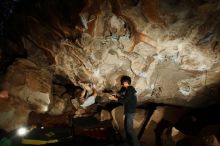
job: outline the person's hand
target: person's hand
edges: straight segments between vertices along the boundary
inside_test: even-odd
[[[111,95],[109,98],[109,100],[112,100],[117,101],[118,100],[115,95]]]
[[[80,97],[79,99],[79,103],[82,104],[84,103],[85,99],[84,97]]]
[[[80,96],[80,98],[84,98],[86,93],[86,90],[84,88]]]
[[[97,92],[95,88],[91,89],[93,90],[92,96],[96,96],[95,97],[97,96]]]

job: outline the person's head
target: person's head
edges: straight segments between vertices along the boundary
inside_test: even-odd
[[[121,85],[126,88],[126,87],[130,86],[131,82],[131,78],[128,76],[122,76],[120,82],[121,80]]]
[[[81,97],[82,93],[83,93],[83,89],[81,87],[77,86],[73,89],[73,92],[71,94],[72,98],[77,98]]]

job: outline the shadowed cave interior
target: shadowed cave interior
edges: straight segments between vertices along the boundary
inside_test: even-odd
[[[0,0],[0,13],[1,17],[0,24],[0,146],[38,145],[105,146],[125,146],[129,144],[124,140],[123,105],[109,100],[109,96],[116,93],[121,88],[120,77],[124,75],[130,76],[132,81],[131,85],[135,87],[138,101],[134,118],[134,130],[142,146],[220,146],[220,123],[219,119],[220,95],[220,0],[77,0]],[[86,98],[96,92],[97,96],[93,104],[84,109],[78,109],[74,101],[80,102],[80,97]],[[21,127],[26,127],[28,131],[27,135],[19,136],[17,132]]]

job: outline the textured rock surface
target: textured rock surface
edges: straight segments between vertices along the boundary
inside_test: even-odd
[[[141,136],[141,141],[146,145],[156,146],[157,145],[159,141],[157,136],[160,136],[162,135],[165,130],[164,129],[168,127],[173,124],[173,125],[185,114],[187,110],[183,108],[171,107],[162,107],[158,106],[154,111],[148,122],[146,126],[142,138]],[[165,120],[168,121],[169,125],[161,124],[163,121],[161,120]],[[165,140],[169,142],[171,140],[169,140],[171,136],[172,135],[169,135],[170,137],[166,137]],[[170,134],[168,130],[166,132]],[[170,143],[170,146],[174,144],[172,144]],[[164,131],[162,131],[163,129]],[[160,135],[159,134],[160,132]],[[171,141],[172,143],[172,140]]]
[[[116,130],[118,130],[121,136],[125,136],[124,127],[124,111],[122,106],[120,106],[112,110],[112,112],[113,124]],[[134,126],[133,125],[135,133],[137,134],[139,133],[141,128],[143,124],[147,114],[146,110],[142,109],[138,109],[135,114],[133,122]]]
[[[65,77],[72,81],[77,86],[79,81],[84,82],[91,82],[96,85],[98,90],[109,89],[118,90],[118,81],[121,75],[126,74],[131,76],[133,80],[133,84],[138,91],[139,101],[151,100],[160,102],[190,106],[195,106],[207,103],[215,102],[218,90],[220,72],[219,63],[219,32],[218,23],[213,20],[210,22],[208,18],[212,16],[217,19],[218,7],[216,7],[217,1],[198,4],[178,2],[175,7],[171,1],[164,2],[160,1],[141,1],[139,5],[133,7],[130,2],[120,1],[98,1],[94,3],[88,0],[86,4],[80,13],[81,20],[84,27],[77,26],[73,28],[68,27],[65,23],[60,24],[59,18],[53,17],[53,24],[56,29],[53,29],[47,26],[41,21],[34,17],[28,17],[29,34],[24,36],[22,40],[24,46],[27,50],[28,58],[40,66],[49,70],[54,73]],[[66,37],[64,37],[60,31],[64,33]],[[195,6],[192,10],[191,5]],[[210,100],[210,95],[213,100]]]
[[[220,2],[195,4],[193,10],[188,3],[180,2],[175,6],[168,2],[159,2],[160,10],[156,3],[150,5],[152,8],[151,16],[148,11],[140,12],[141,6],[130,6],[128,2],[123,4],[119,1],[114,3],[97,1],[98,5],[90,2],[80,14],[85,26],[80,34],[74,41],[68,38],[59,38],[59,35],[53,30],[47,29],[40,21],[33,17],[29,18],[30,25],[28,37],[23,38],[24,47],[27,48],[29,59],[41,66],[48,69],[54,73],[65,77],[69,79],[77,86],[79,81],[84,82],[91,82],[96,85],[98,91],[105,89],[117,90],[120,76],[126,74],[132,77],[133,83],[138,92],[139,101],[151,100],[151,101],[167,103],[188,106],[199,106],[212,103],[218,100],[219,90],[220,71],[219,64],[219,29],[216,24],[220,22],[217,15],[219,9],[214,5]],[[79,31],[78,27],[72,30],[67,29],[64,23],[61,30],[68,32],[70,38],[72,31]],[[218,22],[210,22],[208,18],[213,15]],[[94,5],[99,8],[99,12],[92,11]],[[146,16],[150,21],[146,21]],[[49,34],[54,37],[48,37]]]
[[[37,67],[35,64],[28,60],[24,59],[19,59],[10,66],[7,71],[6,75],[4,79],[4,86],[7,90],[9,97],[5,99],[1,99],[0,104],[1,105],[0,112],[0,117],[1,121],[0,124],[0,128],[4,129],[8,131],[12,130],[19,127],[27,124],[28,117],[30,111],[34,111],[40,113],[44,113],[48,111],[49,105],[52,105],[53,100],[51,96],[51,76],[47,71]],[[57,113],[61,113],[53,109],[52,112]],[[54,105],[59,105],[58,103]],[[56,109],[56,106],[53,108]]]
[[[25,102],[29,105],[32,110],[39,112],[46,112],[51,102],[51,76],[47,71],[37,67],[36,65],[28,60],[22,59],[18,60],[15,63],[9,67],[4,81],[5,87],[8,91],[11,98],[18,99],[19,99]]]
[[[0,102],[0,118],[1,120],[0,125],[0,129],[4,129],[8,131],[10,131],[22,126],[26,125],[28,120],[28,116],[30,111],[28,105],[24,102],[18,101],[20,100],[8,99],[1,99]]]
[[[64,112],[66,103],[69,99],[68,94],[63,94],[66,90],[62,87],[54,87],[55,91],[52,91],[52,76],[60,76],[67,80],[72,84],[81,86],[86,83],[91,83],[95,85],[99,94],[105,89],[116,91],[121,87],[119,81],[121,75],[129,75],[132,79],[132,84],[137,90],[138,101],[140,102],[149,100],[155,102],[195,107],[200,106],[205,106],[219,101],[220,69],[220,35],[219,0],[207,1],[183,1],[167,0],[163,1],[155,0],[142,0],[136,5],[137,1],[115,0],[108,0],[104,1],[98,0],[86,0],[84,4],[80,2],[76,1],[61,3],[54,1],[54,3],[47,1],[37,1],[34,3],[27,3],[28,9],[23,8],[21,12],[17,14],[16,24],[22,25],[22,29],[10,29],[11,24],[8,25],[7,41],[6,42],[9,54],[16,54],[23,57],[25,56],[28,60],[20,60],[15,62],[8,69],[6,77],[6,86],[11,97],[20,99],[28,104],[31,110],[39,112],[44,112],[48,110],[49,105],[51,105],[50,114],[58,115]],[[7,50],[1,51],[0,49],[0,57],[1,63],[8,57],[4,54]],[[68,96],[65,98],[59,98],[64,95]]]

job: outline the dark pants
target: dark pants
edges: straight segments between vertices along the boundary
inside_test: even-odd
[[[126,138],[130,145],[133,146],[140,146],[139,142],[137,138],[137,136],[134,131],[133,128],[133,123],[134,113],[125,113],[124,127],[126,134]]]

